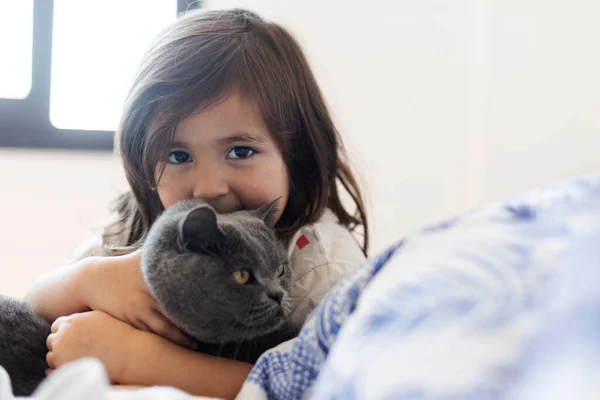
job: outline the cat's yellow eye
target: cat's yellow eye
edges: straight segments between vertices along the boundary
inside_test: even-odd
[[[281,277],[284,273],[285,271],[284,266],[283,264],[279,266],[276,272],[277,273],[277,277]]]
[[[242,270],[237,270],[233,272],[233,276],[236,282],[242,285],[244,285],[248,283],[250,279],[250,273],[246,270],[240,269]]]

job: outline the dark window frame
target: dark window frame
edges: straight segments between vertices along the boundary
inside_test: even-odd
[[[53,16],[54,0],[34,0],[33,17],[32,74],[31,89],[27,97],[23,99],[12,99],[0,98],[0,147],[58,149],[113,151],[114,131],[59,129],[52,125],[49,115]],[[201,1],[195,0],[177,0],[177,14],[187,10],[201,7]]]

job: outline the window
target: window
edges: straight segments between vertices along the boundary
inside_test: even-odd
[[[33,0],[10,1],[0,0],[0,53],[2,61],[0,65],[0,98],[23,99],[29,94],[31,86],[32,44],[33,22]]]
[[[0,52],[3,61],[0,65],[0,146],[19,147],[39,147],[85,149],[112,149],[113,137],[127,92],[142,56],[157,33],[176,18],[178,12],[201,6],[199,1],[185,0],[104,0],[100,2],[88,0],[0,0]]]

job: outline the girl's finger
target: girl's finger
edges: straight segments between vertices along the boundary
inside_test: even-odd
[[[159,312],[153,309],[152,312],[148,315],[148,319],[145,321],[152,331],[153,332],[175,343],[185,347],[192,348],[194,343],[192,339],[187,336],[170,321]]]
[[[137,320],[132,323],[132,326],[139,330],[140,330],[148,332],[152,332],[152,331],[148,325],[144,322],[140,320]]]
[[[146,296],[147,302],[150,307],[151,308],[160,312],[160,307],[157,301],[149,291],[147,291],[146,294]],[[145,289],[148,290],[147,288]]]
[[[52,333],[56,333],[62,324],[66,321],[68,317],[63,317],[65,316],[61,317],[60,317],[55,320],[51,327],[51,331]]]
[[[46,356],[46,361],[49,367],[52,369],[56,368],[55,361],[55,356],[53,352],[51,351],[49,351]]]
[[[55,334],[49,334],[46,340],[46,345],[48,350],[51,351],[52,351],[53,341],[55,337]]]

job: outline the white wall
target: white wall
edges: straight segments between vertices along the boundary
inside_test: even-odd
[[[35,277],[48,269],[61,265],[72,259],[75,249],[85,241],[104,224],[108,216],[108,204],[126,185],[118,161],[109,154],[0,149],[0,292],[16,296],[22,295]]]
[[[423,225],[489,200],[504,197],[526,188],[584,172],[600,171],[600,31],[600,3],[592,0],[559,1],[527,0],[422,0],[402,1],[384,0],[358,1],[336,0],[206,0],[210,7],[246,7],[283,23],[293,31],[306,49],[317,75],[369,189],[373,222],[373,250],[377,251],[402,235]]]
[[[372,223],[372,253],[416,228],[478,204],[568,176],[600,170],[600,26],[594,21],[600,13],[600,4],[594,1],[474,0],[350,1],[342,0],[212,0],[210,6],[246,6],[288,25],[304,46],[368,191]],[[2,258],[0,265],[0,291],[20,295],[36,273],[68,261],[74,247],[105,220],[107,203],[125,185],[117,163],[109,154],[17,151],[0,149],[0,238]]]
[[[491,12],[492,29],[489,41],[489,88],[486,100],[486,116],[485,131],[481,133],[485,143],[485,197],[495,198],[538,183],[545,183],[564,176],[600,170],[600,44],[600,27],[597,18],[600,14],[600,3],[592,0],[558,1],[511,0],[494,2]]]

